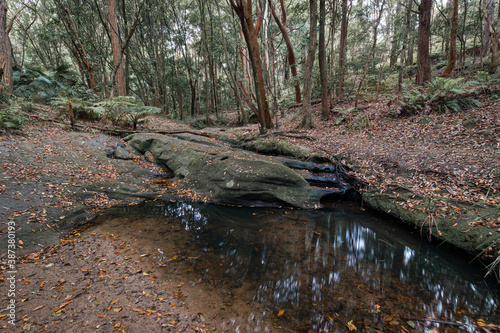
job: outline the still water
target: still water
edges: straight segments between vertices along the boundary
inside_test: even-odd
[[[217,324],[217,331],[232,332],[344,332],[348,331],[421,332],[495,331],[500,323],[498,284],[483,279],[484,271],[469,263],[463,257],[422,241],[418,230],[412,231],[382,217],[369,215],[355,206],[309,211],[234,207],[175,202],[166,204],[150,203],[138,207],[123,208],[101,218],[101,224],[108,223],[111,229],[132,235],[152,254],[151,258],[169,275],[182,273],[186,283],[199,288],[210,287],[218,291],[220,303],[212,306],[227,311],[226,319]]]

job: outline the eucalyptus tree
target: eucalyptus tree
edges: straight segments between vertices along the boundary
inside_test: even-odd
[[[430,48],[430,34],[431,20],[432,0],[421,0],[418,10],[419,16],[418,39],[417,68],[416,79],[417,85],[422,85],[426,82],[431,81],[431,75]]]
[[[318,55],[320,75],[321,89],[321,114],[323,119],[328,121],[329,115],[328,85],[327,83],[326,54],[325,32],[326,18],[326,0],[320,0],[319,8],[320,6],[319,19],[319,50]]]
[[[455,67],[457,55],[457,45],[456,40],[457,42],[458,22],[458,0],[453,0],[453,4],[452,15],[450,25],[449,55],[448,63],[441,76],[446,77],[450,76],[452,72]]]
[[[347,39],[349,20],[349,16],[352,6],[352,0],[342,0],[341,8],[342,18],[340,38],[339,60],[338,87],[338,95],[342,97],[344,96],[345,88],[346,64],[347,50]]]
[[[498,5],[498,10],[497,8],[498,13],[496,23],[495,22],[494,18],[489,16],[487,12],[486,1],[483,2],[484,19],[487,25],[490,37],[491,49],[491,61],[489,69],[490,73],[494,73],[498,68],[499,49],[500,29],[500,0],[499,0]]]
[[[268,0],[272,15],[279,28],[285,42],[287,49],[287,57],[291,72],[293,77],[297,80],[297,67],[295,54],[292,42],[289,34],[287,28],[287,17],[286,8],[284,0],[279,0],[281,11],[281,19],[279,18],[276,9],[277,3],[275,7],[272,0]],[[302,100],[299,81],[295,80],[295,99],[296,103],[301,103]]]
[[[314,60],[316,55],[317,41],[318,5],[317,4],[318,0],[309,0],[309,18],[310,26],[309,41],[306,60],[304,66],[304,88],[303,117],[299,127],[302,128],[311,128],[315,126],[313,121],[311,107],[312,83],[312,75]]]
[[[122,58],[122,45],[118,28],[118,21],[116,11],[116,7],[115,0],[107,0],[111,43],[115,70],[113,71],[117,74],[115,76],[117,88],[117,96],[127,96],[125,74]]]
[[[9,37],[9,33],[7,25],[7,13],[8,9],[6,0],[0,0],[0,77],[2,84],[4,84],[8,93],[12,93],[13,86],[12,69],[12,56],[11,45]]]
[[[251,65],[255,82],[255,91],[258,108],[258,116],[260,124],[260,133],[265,134],[268,129],[273,127],[266,95],[262,64],[260,53],[260,48],[258,38],[259,31],[262,25],[262,14],[259,1],[256,2],[256,22],[254,22],[252,0],[229,0],[232,7],[235,12],[239,17],[242,30],[248,50]]]

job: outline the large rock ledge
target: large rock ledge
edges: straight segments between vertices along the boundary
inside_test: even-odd
[[[373,188],[364,192],[362,196],[363,201],[370,207],[376,210],[393,216],[420,229],[422,237],[426,237],[436,239],[443,243],[450,244],[455,247],[463,250],[474,256],[480,255],[486,261],[494,260],[500,253],[500,249],[498,248],[500,231],[478,223],[480,219],[485,217],[498,218],[498,207],[491,206],[474,203],[419,196],[407,189],[397,186],[391,186],[384,189]],[[404,203],[412,202],[411,208]]]
[[[339,180],[333,179],[326,188],[313,187],[305,178],[303,172],[299,172],[289,167],[291,161],[279,157],[263,156],[255,153],[228,147],[215,140],[189,135],[166,136],[155,134],[134,134],[124,139],[132,147],[142,154],[149,152],[153,155],[155,162],[174,175],[175,179],[180,180],[179,184],[182,188],[194,190],[198,194],[205,197],[211,202],[233,204],[262,204],[269,205],[274,204],[304,208],[319,208],[321,198],[327,195],[341,195],[349,190],[350,186]]]

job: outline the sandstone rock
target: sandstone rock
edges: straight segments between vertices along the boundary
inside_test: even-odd
[[[125,138],[129,145],[144,154],[150,152],[156,162],[168,172],[172,172],[183,188],[195,190],[199,194],[215,202],[234,204],[259,203],[287,205],[304,208],[314,208],[320,206],[320,200],[322,196],[332,193],[332,190],[325,190],[312,187],[299,173],[284,165],[280,158],[269,156],[263,156],[255,153],[228,147],[219,143],[215,140],[205,139],[182,138],[152,134],[136,134]]]

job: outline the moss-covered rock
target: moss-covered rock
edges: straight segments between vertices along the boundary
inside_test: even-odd
[[[270,156],[264,156],[254,153],[225,146],[214,140],[207,139],[195,140],[188,138],[146,134],[136,134],[126,139],[130,145],[142,153],[150,152],[158,164],[175,175],[183,188],[195,190],[199,195],[207,197],[210,201],[237,204],[252,202],[276,203],[304,208],[311,208],[320,206],[319,202],[322,196],[331,192],[311,187],[305,179],[292,169],[284,165],[280,159]]]
[[[498,216],[498,207],[491,207],[472,203],[425,197],[416,195],[410,190],[397,186],[392,186],[383,190],[377,189],[371,189],[362,194],[363,200],[369,206],[379,211],[387,213],[415,226],[420,229],[423,236],[429,236],[462,249],[474,255],[480,253],[486,248],[498,241],[500,232],[478,223],[482,217],[493,217]]]

